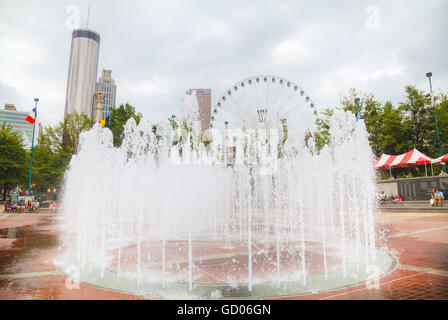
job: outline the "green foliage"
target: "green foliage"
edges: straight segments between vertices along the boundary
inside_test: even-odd
[[[319,152],[325,145],[329,144],[330,140],[329,129],[329,120],[333,114],[333,110],[326,108],[323,112],[322,114],[323,118],[319,118],[317,125],[320,126],[321,130],[319,132],[315,132],[314,137],[316,148]]]
[[[27,185],[29,153],[25,150],[22,137],[17,133],[12,130],[10,126],[3,124],[0,128],[0,184],[4,189],[5,192],[12,187],[20,184]]]
[[[44,191],[48,188],[59,188],[64,174],[69,165],[71,158],[78,150],[79,135],[84,131],[90,129],[94,123],[87,115],[74,112],[65,116],[64,121],[59,122],[58,126],[52,127],[47,127],[41,134],[37,145],[34,150],[33,165],[33,183],[36,183],[38,191]]]
[[[136,112],[134,107],[128,103],[122,104],[117,108],[112,109],[110,117],[110,128],[113,134],[113,142],[115,147],[121,146],[123,138],[124,126],[131,117],[135,119],[137,125],[142,117],[141,113],[136,113]]]
[[[447,153],[448,151],[448,95],[443,93],[438,94],[435,99],[436,103],[436,111],[439,130],[441,146],[442,146],[442,152]],[[439,154],[439,151],[437,150],[436,154]]]
[[[409,85],[405,89],[404,101],[399,103],[398,107],[393,106],[391,102],[387,101],[383,104],[376,100],[372,94],[361,93],[352,88],[346,97],[343,97],[340,101],[343,110],[350,111],[356,116],[357,110],[355,98],[360,97],[361,118],[364,120],[373,152],[378,158],[382,153],[394,155],[401,154],[415,148],[432,157],[439,157],[439,149],[437,144],[435,120],[430,95]],[[442,149],[442,154],[448,153],[448,95],[440,92],[435,98],[435,105]],[[393,168],[394,175],[412,177],[425,175],[425,169],[423,165],[410,168]],[[379,177],[389,177],[389,171],[378,173]],[[429,166],[427,174],[431,174]]]
[[[404,137],[407,138],[407,142],[409,149],[416,148],[425,154],[434,155],[436,154],[435,143],[435,129],[434,116],[431,109],[431,104],[429,96],[425,95],[423,91],[418,90],[413,86],[405,86],[405,102],[400,103],[399,109],[403,115],[403,122],[402,122]]]
[[[356,116],[358,107],[355,102],[355,98],[359,97],[360,99],[359,105],[361,117],[365,121],[366,128],[369,133],[369,141],[375,154],[381,153],[381,150],[378,149],[379,143],[380,138],[381,140],[382,128],[382,116],[381,103],[375,99],[374,94],[369,94],[358,92],[353,87],[350,91],[349,96],[344,97],[340,99],[340,103],[343,107],[343,111],[352,111]]]

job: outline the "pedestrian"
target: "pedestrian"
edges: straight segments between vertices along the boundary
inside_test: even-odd
[[[55,213],[57,209],[57,206],[56,201],[53,201],[52,207],[53,211],[53,213]]]

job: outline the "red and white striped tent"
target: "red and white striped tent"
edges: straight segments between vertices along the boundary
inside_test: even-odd
[[[433,159],[433,158],[427,156],[416,149],[415,148],[410,151],[404,154],[398,155],[390,164],[391,167],[404,167],[413,166],[421,164],[430,164]]]
[[[447,162],[448,160],[448,154],[445,154],[445,155],[438,158],[432,160],[431,163],[431,164],[443,162]]]
[[[389,167],[390,163],[394,161],[397,156],[395,155],[382,154],[373,164],[374,168],[378,170],[383,170]]]
[[[374,162],[373,166],[378,170],[384,170],[388,168],[402,167],[406,167],[424,164],[426,169],[426,164],[430,164],[433,158],[427,156],[414,148],[410,151],[406,153],[398,155],[391,155],[383,154]]]

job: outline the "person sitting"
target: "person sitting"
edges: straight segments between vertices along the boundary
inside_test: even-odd
[[[17,201],[14,200],[11,206],[11,213],[16,213],[18,208]]]
[[[443,192],[442,192],[438,189],[436,189],[435,198],[434,196],[435,201],[434,199],[435,206],[437,206],[437,201],[439,204],[441,208],[442,206],[442,202],[444,199],[444,197]]]
[[[27,205],[27,206],[29,213],[32,213],[33,209],[33,206],[31,200],[28,200]]]
[[[432,193],[431,198],[429,202],[429,207],[433,207],[434,205],[434,196]]]
[[[10,213],[11,211],[11,205],[9,201],[6,201],[4,204],[4,212],[6,213]]]
[[[21,200],[19,200],[18,206],[19,212],[24,212],[25,208],[25,202],[22,198]]]
[[[384,191],[382,191],[379,195],[380,206],[384,205],[383,204],[386,200],[386,194],[385,196]]]
[[[56,201],[53,201],[52,208],[54,214],[57,210],[57,206]]]
[[[34,200],[33,207],[34,212],[39,213],[39,202],[36,200]]]
[[[447,176],[447,173],[443,170],[442,169],[439,175],[440,176]]]
[[[403,196],[402,198],[401,194],[398,193],[397,197],[392,201],[400,201],[400,203],[403,199]]]

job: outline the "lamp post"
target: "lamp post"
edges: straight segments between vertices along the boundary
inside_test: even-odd
[[[359,107],[360,98],[358,97],[356,97],[355,100],[357,107],[356,121],[358,121],[360,118],[360,105]]]
[[[31,195],[31,184],[32,170],[32,166],[34,147],[34,139],[35,129],[35,125],[37,118],[37,104],[39,100],[38,98],[34,98],[35,104],[35,108],[36,112],[35,113],[35,118],[33,124],[33,132],[32,137],[31,152],[30,163],[29,176],[28,191],[28,195]]]
[[[436,132],[437,144],[439,148],[439,153],[441,157],[442,155],[442,147],[440,141],[440,136],[438,128],[438,123],[437,118],[436,111],[433,94],[432,87],[431,76],[432,78],[432,72],[427,72],[426,75],[427,78],[428,76],[430,86],[431,104],[433,108],[434,116],[435,120]],[[445,170],[445,167],[442,163],[442,170]]]

